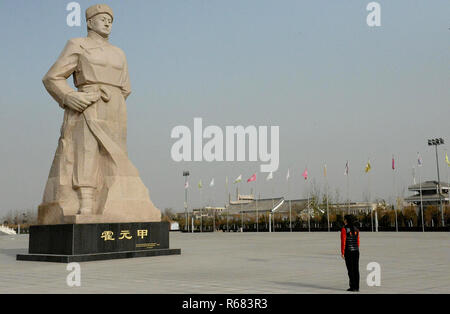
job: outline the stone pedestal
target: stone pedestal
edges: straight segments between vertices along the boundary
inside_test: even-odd
[[[182,249],[169,249],[169,222],[140,222],[138,223],[101,223],[79,224],[40,225],[30,226],[29,254],[18,254],[16,260],[58,262],[66,263],[137,257],[180,254]]]

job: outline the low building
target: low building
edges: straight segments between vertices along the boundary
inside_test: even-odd
[[[195,219],[197,219],[201,217],[207,217],[205,218],[211,217],[211,218],[220,214],[225,211],[225,207],[219,207],[205,206],[207,207],[193,209],[193,211],[189,214],[192,215],[193,215]]]
[[[449,205],[449,191],[450,187],[448,182],[440,182],[438,185],[438,181],[425,181],[425,182],[409,186],[407,189],[415,194],[406,198],[404,200],[420,207],[422,202],[424,208],[431,206],[440,206],[440,202],[442,201],[443,206]],[[439,186],[440,184],[440,188],[441,192],[439,194]]]
[[[179,223],[175,221],[171,222],[170,223],[170,231],[178,231],[180,230]]]
[[[377,207],[381,205],[380,203],[370,202],[350,202],[348,203],[330,204],[328,209],[337,210],[341,210],[345,212],[345,214],[353,214],[355,215],[361,213],[370,214],[370,212],[375,210]]]
[[[255,199],[254,195],[238,195],[235,201],[230,200],[228,204],[224,207],[216,207],[208,206],[201,208],[196,208],[187,215],[196,219],[217,217],[223,215],[239,215],[243,214],[248,215],[262,215],[272,213],[280,215],[288,220],[290,210],[292,213],[296,212],[307,217],[308,211],[308,199],[296,199],[290,200],[280,197],[260,199]],[[381,204],[372,202],[352,202],[348,203],[330,203],[328,206],[330,212],[338,210],[347,214],[369,213],[377,208]],[[322,203],[316,212],[312,209],[312,200],[310,200],[311,204],[310,215],[313,216],[316,214],[326,214],[326,205]],[[185,219],[186,216],[184,212],[177,213],[178,219]]]
[[[284,215],[289,213],[289,211],[299,211],[306,214],[308,209],[308,199],[299,199],[289,200],[282,197],[260,199],[256,199],[252,196],[247,195],[243,196],[239,195],[237,201],[230,201],[228,205],[222,210],[222,213],[234,214],[238,214],[242,213],[246,214],[265,213],[269,213],[271,212]],[[381,204],[372,202],[349,202],[351,203],[329,204],[329,210],[344,210],[346,213],[355,214],[363,212],[365,213],[369,213],[377,208]],[[318,210],[322,213],[326,212],[326,204],[321,204]]]

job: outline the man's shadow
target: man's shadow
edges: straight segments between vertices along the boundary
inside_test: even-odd
[[[345,292],[345,289],[340,289],[333,287],[326,287],[313,284],[297,282],[271,282],[280,285],[284,285],[297,287],[308,288],[318,289],[325,290],[330,290],[334,291]]]

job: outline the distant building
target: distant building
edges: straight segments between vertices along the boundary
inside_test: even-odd
[[[0,225],[0,235],[11,235],[16,234],[16,231],[13,229],[3,225]]]
[[[381,205],[380,203],[370,202],[350,202],[348,203],[331,204],[330,203],[329,208],[334,210],[335,209],[343,210],[346,214],[357,214],[361,213],[370,214],[370,212],[375,210],[377,207]]]
[[[206,217],[212,217],[215,215],[227,214],[231,215],[244,214],[256,214],[257,211],[260,214],[267,214],[271,212],[283,215],[289,215],[290,208],[294,211],[299,211],[303,214],[307,214],[308,204],[308,199],[298,199],[290,200],[280,197],[260,199],[255,199],[254,195],[238,195],[238,199],[234,201],[230,201],[225,207],[205,207],[201,209],[194,209],[193,214],[195,218]],[[362,212],[369,213],[377,208],[381,204],[369,202],[349,202],[351,203],[329,204],[329,210],[342,210],[346,213],[353,214],[357,214]],[[326,208],[325,204],[321,204],[319,211],[322,213],[326,213]],[[314,215],[313,210],[310,214]]]
[[[280,212],[280,209],[284,208],[285,200],[283,197],[272,198],[268,199],[255,199],[253,195],[239,195],[238,200],[234,201],[230,201],[225,210],[228,214],[253,213],[260,212],[258,213]]]
[[[214,215],[220,215],[225,209],[225,207],[219,207],[205,206],[207,207],[193,209],[192,214],[196,220],[197,219],[201,217],[214,217]],[[185,214],[183,212],[183,214],[185,218]]]
[[[175,221],[171,222],[170,223],[170,231],[178,231],[180,230],[179,225],[179,223]]]
[[[422,199],[424,209],[428,206],[440,206],[440,199],[442,199],[443,206],[449,205],[449,183],[445,182],[440,182],[441,193],[439,194],[437,181],[426,181],[420,184],[415,184],[408,187],[408,190],[414,192],[412,196],[405,198],[405,201],[412,203],[420,207]],[[421,196],[420,191],[422,191],[422,197]]]

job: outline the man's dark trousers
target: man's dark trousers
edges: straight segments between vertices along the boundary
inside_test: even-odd
[[[355,290],[359,290],[359,283],[360,279],[359,268],[359,251],[347,251],[346,249],[345,256],[345,261],[348,272],[349,280],[350,284],[350,288]]]

